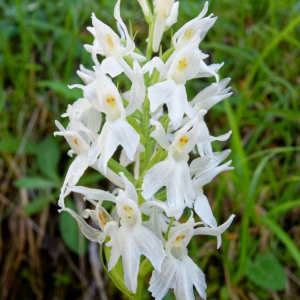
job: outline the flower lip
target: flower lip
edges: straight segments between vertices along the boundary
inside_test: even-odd
[[[183,151],[184,147],[188,142],[189,141],[189,137],[186,135],[182,135],[184,136],[181,136],[177,144],[177,149],[181,152]]]
[[[110,108],[115,109],[116,107],[116,101],[115,97],[111,94],[107,94],[106,98],[106,102],[109,104]]]
[[[179,72],[181,72],[188,66],[188,62],[186,57],[183,58],[178,61],[177,71]]]

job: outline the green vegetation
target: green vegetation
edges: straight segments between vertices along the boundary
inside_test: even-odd
[[[215,136],[233,129],[233,133],[229,143],[214,143],[215,151],[230,147],[235,170],[223,173],[204,189],[213,204],[214,212],[219,223],[227,219],[232,211],[237,216],[224,236],[222,248],[217,252],[215,239],[201,236],[191,244],[190,252],[206,275],[208,286],[208,300],[300,299],[300,230],[299,223],[300,201],[300,154],[300,103],[300,5],[298,0],[247,0],[243,1],[225,0],[211,0],[209,11],[220,17],[201,45],[201,49],[212,57],[213,62],[226,62],[221,71],[222,78],[231,77],[234,95],[216,106],[208,113],[207,122]],[[7,299],[89,299],[104,299],[100,284],[104,284],[108,299],[119,299],[118,292],[102,273],[99,279],[100,269],[82,237],[62,235],[59,230],[70,224],[78,232],[74,222],[63,219],[66,214],[58,215],[56,201],[64,175],[71,160],[67,155],[68,146],[62,138],[53,138],[54,122],[81,93],[79,90],[69,90],[66,85],[81,82],[76,73],[80,63],[90,68],[92,61],[82,46],[92,42],[92,37],[86,29],[91,23],[91,12],[112,26],[112,14],[115,2],[111,0],[59,1],[0,0],[0,252],[0,299]],[[147,36],[147,25],[142,21],[142,12],[136,0],[122,0],[122,15],[126,23],[131,20],[137,44]],[[202,10],[205,1],[181,0],[179,21],[175,26],[175,30]],[[82,184],[107,189],[107,182],[99,175],[89,171]],[[191,97],[202,89],[201,80],[188,86]],[[74,202],[79,210],[83,208],[83,201],[75,196]],[[173,299],[171,292],[165,299]]]

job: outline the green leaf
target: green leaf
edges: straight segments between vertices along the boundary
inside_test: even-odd
[[[288,250],[290,254],[295,260],[297,264],[297,265],[300,269],[300,253],[296,245],[292,239],[287,233],[281,226],[279,226],[277,222],[272,220],[265,216],[264,217],[258,218],[256,218],[254,222],[263,224],[271,229],[278,238],[285,246]]]
[[[100,173],[94,173],[96,174],[91,174],[84,176],[86,177],[81,177],[77,184],[79,186],[88,185],[92,183],[96,183],[105,179],[107,179]]]
[[[88,244],[87,240],[83,235],[80,230],[77,221],[68,213],[63,211],[59,215],[59,226],[61,234],[63,241],[67,247],[69,249],[79,255],[85,255],[87,252],[88,248]],[[71,201],[66,199],[65,202],[66,206],[71,209],[77,213],[77,211],[75,205]]]
[[[66,83],[56,81],[44,80],[43,81],[39,81],[37,84],[38,87],[45,88],[49,88],[50,90],[55,92],[60,95],[69,100],[75,100],[81,97],[82,97],[82,92],[78,89],[69,89]]]
[[[248,260],[246,268],[246,274],[249,279],[258,286],[267,289],[267,290],[278,291],[284,290],[286,283],[286,275],[283,267],[278,261],[275,257],[270,254],[258,254],[256,257],[255,262]]]
[[[20,145],[21,139],[18,138],[8,134],[6,134],[1,138],[0,143],[0,151],[3,152],[16,153],[18,150]],[[37,150],[36,144],[32,142],[28,141],[27,141],[25,146],[24,149],[24,153],[29,154],[35,154]]]
[[[47,177],[56,181],[58,178],[57,170],[60,157],[60,152],[57,144],[54,138],[53,137],[49,137],[44,140],[38,145],[37,157],[37,161],[39,168],[43,174]]]
[[[27,177],[25,178],[19,179],[14,181],[14,186],[18,188],[38,189],[42,189],[51,188],[56,186],[56,183],[52,181],[43,178],[37,177]]]
[[[154,268],[148,258],[145,258],[140,265],[139,271],[138,275],[141,277],[144,277],[150,273]]]
[[[125,167],[121,166],[118,162],[111,158],[108,162],[108,167],[114,172],[119,175],[120,172],[123,172],[126,177],[133,183],[135,182],[135,178],[134,177]]]
[[[41,196],[37,197],[31,202],[23,208],[23,212],[28,216],[30,216],[37,213],[41,211],[52,202],[56,200],[55,199],[54,195],[44,195],[46,196]]]

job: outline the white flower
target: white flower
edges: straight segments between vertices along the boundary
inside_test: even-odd
[[[156,15],[154,29],[153,42],[152,47],[154,52],[158,52],[163,33],[165,29],[166,21],[170,15],[174,4],[174,0],[155,0],[154,3],[154,10]]]
[[[167,256],[162,265],[161,272],[154,270],[151,277],[149,290],[154,298],[157,300],[161,300],[170,288],[173,288],[175,293],[176,299],[194,300],[193,285],[196,289],[201,298],[206,299],[206,289],[205,276],[201,270],[192,260],[188,255],[187,247],[193,235],[208,235],[217,236],[218,240],[218,248],[220,245],[221,235],[230,225],[235,215],[232,215],[227,222],[218,227],[217,228],[215,220],[212,226],[208,227],[202,227],[194,228],[203,223],[195,223],[191,215],[190,219],[185,223],[174,226],[170,231],[168,240],[165,247]],[[211,214],[207,218],[211,224]],[[209,212],[208,206],[206,207],[208,214]]]
[[[89,130],[94,134],[99,131],[101,124],[102,120],[102,116],[90,103],[87,99],[83,98],[81,98],[74,102],[73,105],[68,105],[68,107],[67,112],[62,115],[62,117],[69,117],[71,123],[72,122],[80,122]]]
[[[89,165],[89,159],[87,156],[87,154],[90,149],[90,143],[96,139],[98,135],[83,125],[83,123],[76,121],[69,123],[67,130],[57,121],[54,122],[60,131],[53,134],[56,136],[64,136],[72,149],[68,152],[71,157],[74,153],[78,155],[76,157],[70,166],[65,178],[61,191],[58,204],[61,208],[65,208],[64,199],[69,193],[66,188],[70,185],[75,185],[81,177]]]
[[[99,155],[100,155],[99,163],[98,163],[100,170],[106,173],[108,160],[110,159],[119,145],[121,145],[124,149],[128,158],[132,160],[139,144],[140,136],[127,121],[126,118],[127,113],[123,105],[121,97],[116,87],[110,79],[100,71],[96,72],[97,87],[97,91],[99,104],[97,105],[99,109],[106,114],[106,121],[98,138],[92,146],[88,154],[90,158],[90,164],[93,164]],[[133,111],[140,105],[134,98],[130,104],[130,110]]]
[[[122,260],[124,272],[124,280],[127,287],[131,292],[135,293],[137,286],[137,277],[139,266],[140,256],[143,255],[150,260],[154,268],[160,272],[162,263],[165,257],[165,253],[160,239],[152,232],[142,224],[141,213],[138,206],[138,200],[135,188],[122,173],[121,175],[125,185],[125,191],[120,193],[118,197],[116,197],[117,211],[120,218],[120,226],[115,239],[111,246],[111,255],[108,267],[109,271],[114,267],[120,257],[122,257]]]
[[[232,87],[226,87],[230,81],[230,78],[225,78],[227,79],[224,79],[219,82],[213,83],[208,87],[199,92],[196,96],[190,103],[192,105],[194,109],[198,110],[205,109],[203,110],[208,110],[213,106],[223,100],[231,96],[233,92],[230,92],[231,88]]]
[[[157,57],[153,59],[143,67],[143,72],[151,72],[155,68],[159,69],[162,79],[167,79],[166,81],[162,81],[148,88],[148,95],[150,102],[150,108],[151,112],[156,112],[163,104],[167,104],[170,119],[173,126],[176,130],[180,125],[185,112],[189,118],[193,118],[196,113],[188,101],[185,85],[186,81],[200,77],[215,76],[218,82],[219,78],[216,72],[221,65],[207,66],[203,61],[207,56],[198,49],[199,36],[195,36],[191,42],[177,50],[173,54],[165,64]]]
[[[96,211],[87,210],[83,213],[85,217],[91,216],[94,221],[98,223],[106,236],[109,232],[113,232],[113,237],[107,246],[111,247],[111,255],[108,267],[109,270],[113,269],[120,257],[122,258],[124,273],[124,280],[127,287],[131,292],[135,293],[137,286],[137,277],[139,266],[140,256],[144,255],[150,260],[154,268],[160,272],[162,263],[165,257],[165,254],[161,240],[152,232],[142,224],[141,212],[138,205],[138,198],[135,188],[131,182],[121,173],[125,188],[124,190],[120,190],[118,197],[104,191],[80,187],[71,187],[70,190],[83,194],[86,199],[91,199],[99,201]],[[100,210],[101,205],[103,200],[108,200],[116,203],[116,212],[120,221],[120,227],[116,226],[114,221],[103,208]],[[112,222],[114,223],[113,230],[108,231]]]
[[[145,199],[151,198],[161,187],[166,186],[167,192],[167,203],[170,208],[180,209],[181,213],[176,215],[177,219],[182,214],[183,210],[186,206],[191,207],[196,196],[195,190],[191,179],[190,170],[188,164],[189,154],[195,146],[197,142],[197,128],[198,118],[194,118],[182,128],[176,132],[172,144],[170,145],[166,137],[164,130],[159,122],[153,121],[157,129],[150,135],[157,140],[160,145],[168,151],[168,156],[165,160],[154,165],[145,175],[142,187],[143,191],[142,194]]]
[[[224,164],[220,166],[218,165],[229,156],[231,150],[225,150],[219,153],[217,152],[212,155],[208,155],[203,157],[195,158],[190,165],[190,171],[193,176],[193,181],[194,185],[202,188],[206,184],[210,183],[214,177],[218,175],[221,172],[227,170],[231,170],[234,168],[229,167],[232,161],[231,160]]]
[[[205,18],[203,18],[207,12],[208,8],[208,2],[206,2],[202,11],[196,18],[192,20],[187,23],[176,32],[173,37],[172,41],[175,48],[178,48],[188,43],[196,34],[200,34],[200,38],[199,42],[201,42],[204,38],[208,31],[214,24],[217,18],[218,17],[213,17],[213,14],[212,14]]]
[[[100,243],[100,244],[104,242],[106,235],[105,233],[104,233],[100,230],[94,228],[87,224],[82,217],[77,214],[72,210],[68,208],[65,207],[58,211],[60,212],[65,211],[69,213],[77,222],[79,227],[86,238],[92,241]]]
[[[100,54],[107,57],[103,61],[101,67],[102,71],[111,76],[114,77],[120,74],[124,71],[128,78],[132,79],[132,70],[123,57],[132,53],[135,47],[135,45],[129,34],[127,29],[120,15],[120,0],[118,0],[115,7],[114,16],[118,23],[122,32],[126,39],[126,46],[124,47],[119,36],[108,26],[98,19],[92,13],[93,28],[88,28],[95,38],[93,46],[86,45],[85,48],[93,54],[94,63],[98,64],[96,54]]]
[[[165,31],[167,31],[169,29],[177,22],[178,18],[179,2],[177,2],[179,1],[175,2],[173,6],[172,5],[172,9],[171,12],[169,16],[166,20],[165,27]]]
[[[174,289],[176,299],[193,300],[195,299],[193,291],[193,287],[194,285],[200,296],[204,299],[206,299],[205,288],[206,290],[205,276],[201,270],[192,260],[187,253],[187,248],[186,248],[194,233],[194,221],[191,217],[187,223],[176,226],[172,228],[169,235],[169,239],[166,245],[166,250],[167,256],[162,265],[162,271],[160,272],[154,270],[151,277],[149,290],[154,298],[158,300],[164,299],[163,298],[170,288]]]

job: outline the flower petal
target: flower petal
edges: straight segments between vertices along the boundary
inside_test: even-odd
[[[125,173],[120,173],[120,175],[123,181],[125,186],[125,190],[123,194],[122,192],[122,197],[125,197],[132,200],[137,204],[138,204],[138,198],[137,194],[136,189],[132,183],[128,179],[124,174]]]
[[[72,216],[77,222],[82,232],[86,238],[92,241],[100,243],[100,244],[104,242],[105,236],[105,234],[99,230],[97,230],[92,227],[85,222],[83,218],[78,215],[72,210],[68,208],[64,208],[59,211],[65,211],[72,215]]]
[[[190,170],[192,174],[196,174],[198,175],[204,172],[212,169],[216,167],[230,155],[231,151],[232,150],[228,149],[221,152],[217,152],[215,153],[211,156],[205,156],[197,158],[192,161],[190,165]]]
[[[203,227],[194,229],[194,235],[204,235],[219,236],[230,226],[235,216],[236,215],[231,215],[229,219],[224,223],[221,225],[217,227],[211,227],[213,228],[207,227]],[[221,239],[218,239],[218,243],[217,248],[219,249],[221,245]]]
[[[155,192],[159,190],[162,186],[166,186],[167,192],[167,202],[169,207],[173,209],[179,209],[185,206],[191,207],[196,195],[190,176],[189,168],[187,162],[183,161],[176,162],[170,155],[167,159],[154,165],[147,173],[144,178],[142,187],[143,191],[142,194],[145,199],[148,199],[153,196]],[[178,218],[181,216],[175,216]]]
[[[171,27],[176,23],[177,23],[178,18],[179,2],[180,1],[178,1],[173,4],[172,9],[170,14],[166,20],[165,29],[165,31],[169,29]]]
[[[145,255],[151,262],[155,269],[160,271],[161,265],[165,257],[165,253],[163,249],[162,243],[150,230],[143,226],[139,226],[131,228],[121,226],[119,230],[114,244],[111,251],[113,259],[113,263],[109,262],[109,271],[117,261],[117,257],[121,255],[123,264],[124,274],[124,278],[125,284],[130,291],[134,293],[136,292],[137,284],[137,276],[139,268],[140,256]]]
[[[175,48],[178,48],[188,43],[196,34],[200,34],[200,38],[199,43],[203,40],[207,33],[209,29],[213,26],[217,19],[217,17],[213,17],[213,14],[212,14],[205,18],[203,18],[207,12],[208,8],[208,2],[206,2],[204,7],[202,11],[197,17],[192,20],[188,22],[177,31],[174,35],[172,39],[173,44]]]
[[[106,74],[108,74],[113,78],[119,75],[124,71],[122,67],[120,65],[118,61],[115,57],[111,56],[112,57],[108,57],[103,60],[101,66],[100,70]]]
[[[84,195],[84,197],[88,200],[97,200],[101,202],[106,200],[109,201],[115,202],[116,201],[116,197],[110,193],[102,190],[89,188],[81,186],[69,186],[68,189],[70,191]]]
[[[150,134],[150,137],[154,138],[164,149],[168,151],[170,144],[166,136],[165,130],[160,122],[153,119],[151,121],[151,125],[153,125],[157,128]]]
[[[59,198],[58,205],[63,208],[65,207],[64,200],[64,198],[71,192],[67,189],[69,185],[70,186],[76,185],[76,184],[82,176],[89,165],[89,159],[87,156],[83,155],[78,155],[74,160],[70,166],[66,175],[61,191]]]
[[[197,198],[194,204],[194,209],[196,213],[200,218],[203,222],[205,224],[211,227],[216,227],[217,225],[217,223],[215,218],[213,215],[210,205],[206,196],[202,193],[200,193]]]
[[[156,15],[154,29],[153,37],[153,41],[152,48],[154,52],[158,52],[161,41],[165,27],[166,22],[166,18],[158,15]]]
[[[207,287],[205,280],[205,276],[201,269],[196,265],[190,257],[186,256],[183,262],[185,266],[185,269],[188,270],[188,275],[191,279],[193,284],[196,288],[196,289],[199,294],[201,298],[206,299],[206,295],[205,291]]]
[[[114,12],[114,16],[115,18],[122,28],[124,32],[126,39],[127,43],[125,48],[123,51],[123,56],[125,56],[127,55],[134,50],[135,45],[130,36],[126,26],[123,21],[120,14],[120,0],[118,0],[118,1],[115,6]]]
[[[220,166],[204,172],[200,175],[194,178],[193,181],[194,185],[198,187],[201,187],[211,182],[213,178],[223,171],[227,170],[231,170],[234,168],[230,167],[229,167],[232,161],[231,160],[226,163]]]
[[[153,297],[157,300],[161,300],[165,296],[169,289],[173,287],[174,285],[176,270],[176,266],[174,263],[174,259],[167,257],[164,261],[161,268],[162,269],[161,273],[156,270],[153,271],[152,274],[150,281],[149,291],[152,293],[152,297]]]
[[[233,92],[230,92],[231,88],[231,87],[226,88],[226,87],[230,81],[230,78],[226,78],[219,82],[211,84],[210,86],[206,88],[199,92],[196,96],[191,102],[191,104],[195,106],[193,107],[198,110],[203,109],[207,110],[221,101],[231,96]]]
[[[140,64],[139,66],[138,62],[134,61],[133,66],[133,77],[132,86],[130,94],[130,100],[128,105],[126,108],[126,116],[130,115],[137,109],[142,105],[145,99],[146,91],[144,80],[144,77],[141,71]]]
[[[197,75],[196,74],[196,78],[201,78],[215,76],[217,83],[219,80],[219,76],[217,73],[219,70],[224,64],[225,63],[217,64],[212,64],[208,66],[203,62],[205,61],[201,61],[200,65],[200,69]]]

